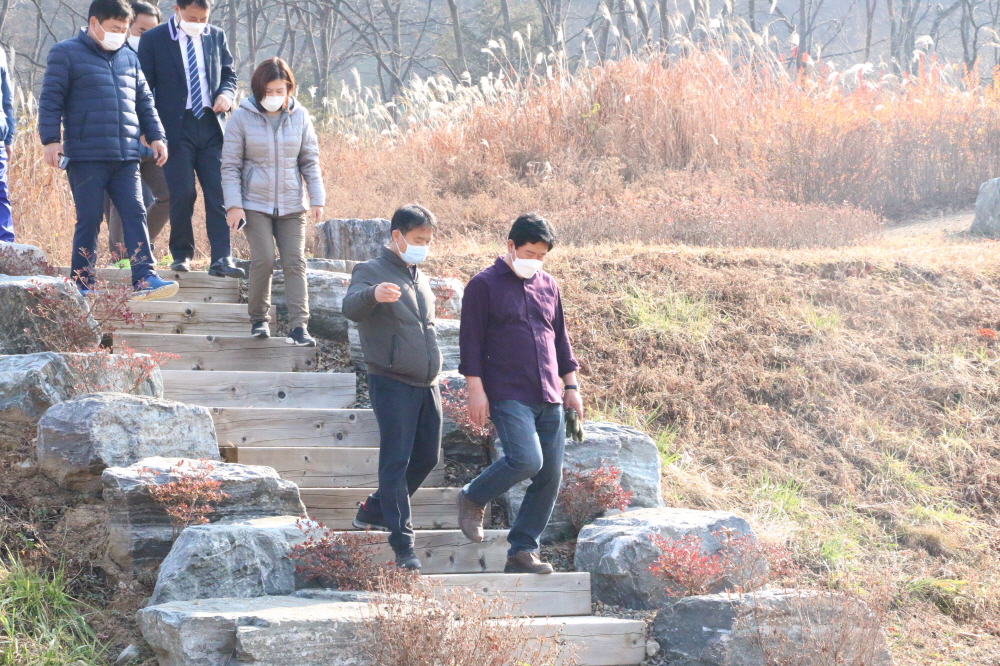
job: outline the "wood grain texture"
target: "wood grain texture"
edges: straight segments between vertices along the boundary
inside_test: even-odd
[[[428,576],[445,589],[457,588],[469,589],[479,596],[490,598],[502,597],[506,602],[497,614],[501,616],[507,614],[522,617],[588,616],[591,612],[590,574],[573,572],[543,575],[517,574],[497,574],[493,573],[436,575]]]
[[[358,505],[376,490],[372,488],[301,488],[300,493],[310,517],[321,522],[333,529],[351,530]],[[415,529],[454,529],[458,528],[457,519],[456,498],[460,488],[437,488],[425,487],[418,490],[411,498],[411,519]]]
[[[248,337],[207,336],[143,333],[120,331],[114,333],[114,345],[123,345],[142,353],[149,349],[176,354],[179,358],[167,361],[162,367],[166,369],[187,370],[296,372],[312,371],[316,366],[316,347],[300,347],[288,344],[282,339],[259,339]]]
[[[246,305],[234,303],[177,302],[173,301],[141,301],[130,304],[133,313],[146,315],[142,322],[130,325],[120,322],[115,324],[118,330],[148,333],[249,336],[251,322],[248,316]],[[270,314],[273,321],[277,315],[276,309],[272,306]]]
[[[342,409],[356,401],[356,376],[352,373],[302,372],[252,372],[222,371],[210,372],[178,370],[163,370],[164,398],[207,407],[241,407],[319,409]]]
[[[646,627],[643,621],[589,616],[584,617],[550,618],[536,618],[527,620],[526,625],[534,636],[558,637],[560,641],[576,648],[576,663],[580,666],[634,666],[640,664],[645,658]]]
[[[360,447],[379,448],[379,429],[372,410],[284,408],[240,408],[216,407],[211,410],[219,443],[243,447]]]
[[[183,273],[166,270],[157,270],[157,274],[163,279],[177,281],[181,284],[178,293],[164,301],[172,302],[230,303],[237,305],[240,301],[239,280],[228,278],[216,278],[203,271],[196,271]],[[98,271],[100,277],[110,282],[123,282],[131,280],[131,271],[124,269],[105,268]],[[70,267],[60,267],[56,269],[61,275],[70,276]]]
[[[348,448],[314,447],[286,448],[258,447],[237,448],[233,453],[227,446],[228,461],[242,464],[271,466],[276,469],[282,478],[294,482],[301,488],[365,488],[378,486],[378,448]],[[438,467],[430,474],[425,482],[426,486],[442,486],[444,482],[444,467],[439,463]]]
[[[484,573],[501,573],[506,563],[506,553],[509,546],[506,539],[507,530],[485,530],[483,543],[471,543],[459,530],[421,530],[415,532],[415,551],[422,564],[421,574]],[[391,561],[394,555],[387,542],[388,533],[372,532],[385,540],[373,547],[373,558],[382,561]]]

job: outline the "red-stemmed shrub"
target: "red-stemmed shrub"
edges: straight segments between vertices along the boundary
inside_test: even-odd
[[[484,427],[479,427],[472,423],[467,410],[467,404],[468,392],[466,388],[452,388],[444,385],[441,392],[442,408],[444,416],[455,422],[461,431],[471,440],[480,443],[484,446],[489,446],[495,436],[492,424],[488,421]]]
[[[190,525],[209,523],[208,514],[215,512],[214,505],[229,497],[226,493],[220,491],[221,482],[208,477],[215,468],[211,461],[202,459],[191,465],[188,461],[182,460],[170,468],[169,474],[175,476],[176,480],[162,484],[156,484],[155,477],[162,473],[149,467],[138,470],[140,478],[147,484],[150,494],[155,501],[164,507],[177,534]]]
[[[66,362],[74,377],[73,393],[78,395],[100,392],[109,392],[134,393],[151,378],[155,370],[169,360],[179,357],[175,354],[150,350],[145,353],[137,353],[133,349],[119,345],[113,355],[108,348],[101,348],[93,352],[76,355],[67,355]]]
[[[615,467],[603,465],[595,470],[573,472],[565,471],[558,501],[563,514],[566,518],[571,538],[575,538],[584,526],[613,508],[623,511],[631,504],[632,493],[622,488],[620,484],[621,471]]]

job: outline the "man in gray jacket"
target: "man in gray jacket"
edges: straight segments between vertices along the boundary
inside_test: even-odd
[[[391,240],[378,257],[356,266],[342,308],[346,317],[358,323],[360,339],[368,369],[369,394],[380,432],[379,487],[359,508],[354,524],[358,528],[384,529],[390,532],[389,542],[395,553],[397,567],[419,569],[421,564],[415,553],[409,499],[437,464],[440,451],[442,416],[441,402],[437,379],[442,363],[435,332],[435,297],[427,278],[416,266],[426,258],[436,226],[436,219],[430,211],[418,205],[408,205],[396,211],[391,219]]]

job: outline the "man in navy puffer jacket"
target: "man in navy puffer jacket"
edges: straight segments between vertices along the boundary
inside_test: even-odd
[[[39,133],[45,148],[45,161],[56,168],[64,158],[78,218],[73,241],[72,272],[85,294],[93,287],[93,267],[96,257],[98,233],[103,216],[103,199],[106,191],[121,215],[126,249],[131,261],[132,279],[138,301],[171,297],[178,291],[178,283],[162,280],[155,274],[151,260],[139,168],[141,142],[148,142],[160,166],[168,159],[163,130],[135,52],[123,47],[133,13],[127,0],[94,0],[89,8],[88,27],[74,37],[51,47],[39,102]]]

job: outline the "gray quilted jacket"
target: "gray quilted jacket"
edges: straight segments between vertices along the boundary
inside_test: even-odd
[[[283,216],[303,212],[310,206],[325,206],[325,193],[319,162],[318,140],[308,111],[292,99],[288,111],[283,111],[278,129],[274,130],[270,119],[252,97],[244,100],[233,114],[226,128],[222,157],[222,178],[226,210],[236,207],[272,215]]]

